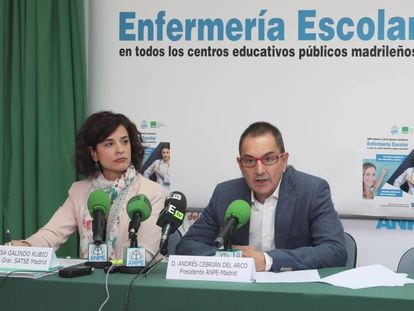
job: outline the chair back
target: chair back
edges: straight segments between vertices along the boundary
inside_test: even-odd
[[[355,240],[352,235],[346,232],[345,233],[345,244],[347,252],[347,261],[345,267],[351,268],[355,268],[356,267],[357,255],[357,245]]]
[[[398,264],[397,271],[399,273],[414,273],[414,247],[408,249],[401,257]]]
[[[177,230],[169,236],[168,241],[168,248],[167,246],[168,255],[174,255],[176,250],[176,247],[182,237],[180,232],[178,231],[180,230]]]

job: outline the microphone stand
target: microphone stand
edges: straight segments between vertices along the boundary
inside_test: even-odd
[[[143,273],[144,277],[147,277],[153,270],[162,260],[165,257],[162,257],[160,258],[155,262],[151,265],[148,266]]]
[[[224,250],[228,250],[232,249],[232,247],[231,238],[229,238],[225,241],[224,246]]]
[[[139,272],[145,268],[146,267],[137,267],[131,266],[133,267],[123,265],[121,267],[120,265],[118,271],[122,273],[129,274],[134,274],[141,273]],[[132,227],[129,233],[130,241],[130,248],[137,248],[138,246],[137,238],[137,234],[133,228]]]
[[[88,261],[84,263],[86,264],[84,265],[89,266],[98,269],[103,269],[112,265],[113,264],[109,261],[97,262],[92,261]],[[95,245],[99,246],[99,245],[103,243],[99,242],[94,242]]]
[[[130,242],[130,246],[131,248],[135,248],[138,247],[137,239],[137,235],[134,229],[131,229],[129,233]]]
[[[165,243],[162,244],[160,250],[160,254],[164,256],[167,255],[168,251],[168,238],[165,242]]]

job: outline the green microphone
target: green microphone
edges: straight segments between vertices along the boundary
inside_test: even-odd
[[[227,209],[224,218],[224,224],[221,229],[219,234],[214,241],[215,247],[220,248],[226,244],[229,238],[232,234],[235,229],[238,229],[247,223],[250,217],[250,211],[251,213],[250,205],[246,201],[238,199],[232,202]]]
[[[93,236],[93,240],[96,245],[99,245],[104,242],[105,239],[106,215],[110,207],[111,203],[109,195],[103,190],[96,190],[90,193],[87,203],[87,206],[90,214],[93,219],[92,226]]]
[[[131,220],[129,224],[129,236],[132,243],[136,244],[136,239],[134,239],[142,221],[148,219],[151,214],[152,209],[151,204],[146,196],[142,194],[133,197],[128,201],[127,206],[127,211],[128,215]],[[136,247],[137,245],[131,245],[131,247]]]

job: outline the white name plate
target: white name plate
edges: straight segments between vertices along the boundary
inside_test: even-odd
[[[0,246],[0,269],[17,270],[44,271],[50,271],[56,269],[58,266],[58,261],[55,253],[52,248],[35,247],[19,246]]]
[[[255,268],[253,258],[222,257],[206,256],[181,256],[173,255],[169,257],[166,278],[168,279],[191,280],[216,281],[239,282],[252,282],[254,279]]]

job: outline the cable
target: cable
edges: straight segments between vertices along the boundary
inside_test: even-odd
[[[146,269],[145,273],[143,273],[144,277],[147,277],[150,272],[163,260],[163,257],[160,258],[154,263]]]
[[[139,272],[138,274],[134,276],[134,278],[130,281],[126,294],[124,307],[124,311],[128,311],[128,310],[130,291],[134,282],[137,278],[150,270],[151,270],[152,266],[154,263],[154,261],[159,254],[160,252],[160,250],[159,249],[152,259],[145,267],[145,268],[140,271]]]
[[[105,304],[109,301],[110,297],[109,289],[108,285],[108,281],[110,272],[115,266],[116,265],[111,265],[107,271],[106,274],[105,283],[105,287],[107,296],[106,298],[101,305],[98,310],[99,311],[101,311]]]

